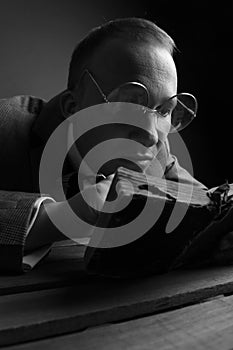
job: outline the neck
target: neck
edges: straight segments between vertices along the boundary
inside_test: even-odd
[[[36,120],[36,121],[33,127],[33,132],[39,139],[42,143],[43,144],[45,144],[53,132],[57,127],[64,119],[60,106],[60,98],[61,94],[59,94],[46,103],[45,107],[44,107]]]

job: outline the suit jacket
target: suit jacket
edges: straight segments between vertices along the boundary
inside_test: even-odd
[[[59,94],[48,102],[32,96],[17,96],[0,100],[0,271],[23,272],[22,260],[24,252],[25,239],[30,220],[33,214],[34,204],[37,198],[41,196],[39,189],[39,167],[41,155],[48,139],[53,130],[51,123],[52,118],[54,114],[61,115],[61,111],[59,105]],[[170,154],[168,142],[164,142],[157,157],[161,165],[165,177],[175,181],[179,180],[187,183],[191,182],[198,186],[204,187],[201,183],[195,180],[186,170],[179,166],[176,157]],[[68,158],[65,163],[64,170],[66,181],[64,181],[65,191],[68,198],[79,191],[77,181],[75,170]]]

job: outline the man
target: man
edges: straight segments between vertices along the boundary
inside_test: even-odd
[[[145,102],[138,91],[146,91],[147,106],[151,111],[165,105],[177,92],[177,72],[172,56],[175,45],[172,39],[161,29],[153,23],[142,19],[131,18],[112,21],[94,30],[78,44],[71,59],[67,89],[47,103],[38,99],[20,100],[21,106],[25,105],[30,115],[21,119],[11,116],[2,127],[1,132],[5,137],[2,141],[5,150],[0,157],[2,165],[1,184],[1,201],[2,205],[1,218],[3,223],[0,233],[0,265],[2,270],[21,271],[24,251],[29,252],[66,237],[49,219],[50,214],[63,215],[67,201],[52,197],[52,192],[45,197],[39,195],[39,164],[45,145],[54,131],[65,119],[69,120],[70,116],[89,107],[112,101],[131,102],[139,105]],[[68,201],[76,215],[94,225],[98,217],[95,211],[83,201],[82,194],[86,196],[95,208],[101,210],[109,189],[115,171],[121,164],[132,169],[132,163],[119,158],[102,166],[97,185],[93,184],[91,172],[83,176],[83,187],[78,189],[76,173],[82,158],[96,145],[108,139],[123,138],[135,141],[137,147],[130,150],[131,154],[142,157],[132,162],[142,166],[151,175],[188,183],[204,188],[204,186],[192,177],[186,170],[179,166],[177,159],[170,154],[166,129],[158,128],[159,118],[148,112],[139,127],[133,126],[133,120],[129,120],[129,125],[107,125],[93,130],[77,140],[71,149],[64,165],[63,174],[68,178],[67,189]],[[161,117],[170,126],[173,106]],[[83,237],[88,235],[81,223],[77,230],[77,237]],[[115,145],[123,157],[125,152],[120,142]],[[160,166],[159,172],[155,160],[159,158]],[[87,169],[91,169],[93,164],[88,164]],[[67,139],[69,136],[69,127],[67,127]],[[17,168],[18,176],[14,173]],[[133,87],[129,83],[134,82]]]

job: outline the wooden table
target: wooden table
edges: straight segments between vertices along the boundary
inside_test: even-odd
[[[113,280],[101,277],[89,276],[83,271],[83,256],[85,248],[70,241],[66,241],[55,245],[49,256],[32,271],[20,276],[0,276],[0,346],[9,350],[60,349],[122,349],[127,350],[156,349],[233,349],[233,280],[233,266],[228,266],[194,269],[174,272],[142,279],[124,280]]]

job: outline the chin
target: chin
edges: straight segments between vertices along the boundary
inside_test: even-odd
[[[143,169],[138,165],[132,161],[131,161],[124,159],[118,158],[120,159],[117,159],[111,160],[106,163],[99,169],[98,173],[100,173],[106,176],[108,176],[115,173],[118,168],[120,167],[124,167],[130,170],[136,171],[139,172],[143,172]]]

